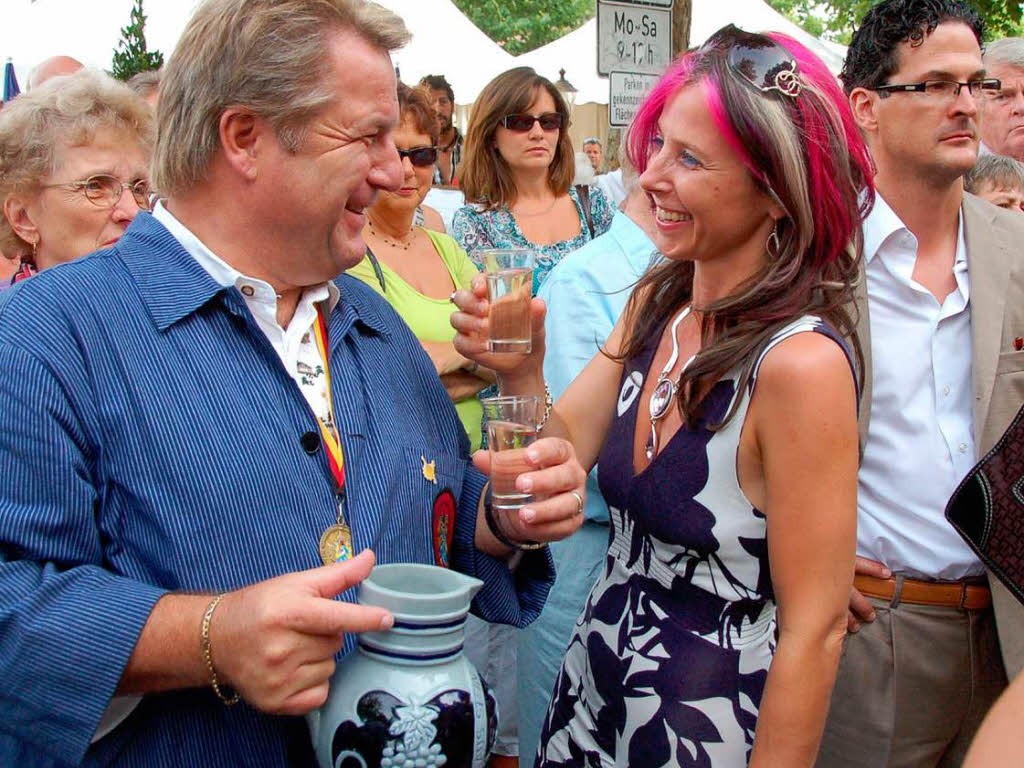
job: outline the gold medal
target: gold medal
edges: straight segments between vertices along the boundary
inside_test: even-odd
[[[351,530],[347,525],[339,523],[329,526],[322,534],[319,541],[319,551],[323,563],[327,565],[348,560],[353,557],[353,544]]]

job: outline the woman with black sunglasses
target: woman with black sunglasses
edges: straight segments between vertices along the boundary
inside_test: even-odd
[[[417,212],[431,186],[437,154],[435,116],[427,97],[421,90],[398,84],[400,123],[395,133],[395,142],[405,171],[401,188],[393,192],[382,192],[367,211],[363,237],[367,247],[366,257],[348,272],[379,292],[406,321],[432,360],[456,408],[474,450],[480,447],[482,408],[475,395],[489,384],[489,373],[455,351],[452,341],[454,333],[449,321],[452,308],[448,299],[453,291],[467,286],[478,271],[452,237],[416,223]]]
[[[535,250],[534,293],[560,259],[608,229],[614,213],[603,193],[595,188],[571,185],[576,165],[569,130],[569,110],[555,85],[528,67],[519,67],[495,77],[483,90],[475,103],[468,125],[460,179],[468,205],[456,212],[453,223],[453,236],[471,256],[479,248],[523,247]]]
[[[643,276],[606,344],[556,402],[540,435],[567,437],[584,469],[599,463],[599,484],[610,511],[609,553],[568,644],[542,733],[537,764],[545,768],[579,766],[811,767],[815,761],[844,638],[855,555],[858,448],[856,318],[851,306],[860,266],[863,217],[873,200],[871,163],[843,93],[827,68],[803,46],[782,34],[754,35],[729,26],[672,64],[641,106],[626,142],[657,223],[654,240],[666,260]],[[543,394],[543,304],[535,298],[533,350],[528,356],[486,354],[486,291],[481,279],[454,297],[461,311],[452,317],[458,350],[497,371],[503,394]],[[535,510],[530,524],[546,523]]]

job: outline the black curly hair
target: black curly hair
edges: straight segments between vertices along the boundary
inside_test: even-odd
[[[980,15],[969,3],[956,0],[885,0],[870,9],[853,35],[840,77],[847,95],[855,88],[873,88],[884,84],[898,67],[898,46],[906,41],[916,47],[943,22],[952,21],[962,22],[970,28],[981,46],[984,30],[984,23]]]

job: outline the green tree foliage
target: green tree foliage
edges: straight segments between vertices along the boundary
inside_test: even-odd
[[[517,55],[534,49],[565,35],[578,27],[595,14],[595,1],[590,0],[453,0],[454,4],[477,26],[510,54]]]
[[[812,34],[846,44],[859,21],[867,10],[881,0],[768,0],[769,4],[784,14]],[[986,21],[987,37],[993,39],[1008,36],[1018,36],[1024,34],[1024,4],[1018,0],[972,0],[973,5],[978,9]]]
[[[136,0],[131,12],[129,25],[121,29],[122,38],[113,54],[112,75],[125,82],[139,72],[158,69],[163,65],[164,57],[160,51],[148,52],[144,32],[146,17],[143,12],[143,0]]]

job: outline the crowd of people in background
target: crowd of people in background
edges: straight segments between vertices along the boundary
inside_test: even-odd
[[[589,135],[573,146],[570,106],[552,82],[527,66],[500,73],[476,96],[463,133],[445,73],[397,82],[390,57],[410,36],[400,17],[364,0],[203,0],[166,67],[122,82],[60,54],[33,68],[25,92],[0,108],[0,650],[7,669],[0,702],[0,765],[228,765],[246,743],[257,766],[314,765],[301,716],[323,702],[334,663],[362,632],[391,626],[385,611],[351,603],[374,562],[435,562],[483,579],[464,650],[492,688],[500,713],[490,766],[994,766],[1013,749],[1024,659],[1024,609],[942,515],[948,499],[1024,403],[1024,37],[986,42],[983,21],[969,0],[881,0],[861,20],[838,78],[794,38],[727,27],[675,59],[646,98],[619,148]],[[482,398],[499,393],[536,396],[548,404],[526,481],[539,501],[497,524],[490,510]],[[490,353],[480,251],[522,247],[534,253],[531,353]],[[429,539],[439,475],[459,512],[444,563]],[[320,565],[316,539],[331,524],[350,532],[349,555]]]

